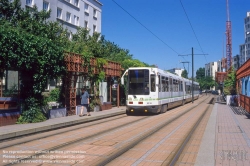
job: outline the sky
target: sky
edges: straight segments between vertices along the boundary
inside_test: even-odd
[[[205,67],[206,63],[217,61],[226,55],[226,34],[225,36],[227,16],[226,0],[160,0],[154,1],[146,0],[98,0],[103,4],[102,9],[102,30],[101,34],[105,36],[105,39],[115,43],[121,48],[126,49],[133,55],[133,59],[137,59],[150,65],[156,64],[161,69],[166,70],[174,68],[185,68],[189,73],[189,77],[191,77],[192,69],[192,47],[194,51],[194,76],[199,67]],[[244,19],[250,11],[250,0],[228,0],[229,4],[229,13],[232,26],[232,56],[239,54],[239,45],[244,43]]]

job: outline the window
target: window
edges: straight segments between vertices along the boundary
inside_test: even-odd
[[[74,23],[75,25],[79,25],[79,17],[78,16],[74,16]]]
[[[58,8],[57,9],[57,18],[61,18],[60,19],[62,18],[62,9]]]
[[[162,90],[161,81],[161,76],[159,74],[158,79],[158,83],[159,81],[158,88],[159,92],[163,91]]]
[[[145,69],[139,69],[137,70],[129,70],[128,73],[128,94],[135,95],[148,95],[149,93],[149,70]]]
[[[84,26],[87,30],[88,28],[88,21],[85,21]]]
[[[66,20],[67,22],[71,22],[71,13],[67,12],[66,15]]]
[[[70,0],[66,0],[66,1],[70,3]]]
[[[96,32],[96,25],[93,25],[93,32]]]
[[[151,92],[155,92],[156,90],[155,77],[156,79],[155,75],[151,75],[150,77],[151,85]]]
[[[97,18],[97,10],[95,8],[93,11],[93,17],[96,18]]]
[[[162,76],[161,79],[162,82],[161,83],[162,88],[161,88],[163,93],[164,91],[165,93],[165,77]]]
[[[87,12],[89,12],[88,9],[89,6],[86,2],[85,4],[85,12],[89,13]]]
[[[71,33],[68,32],[66,35],[67,35],[68,39],[71,39],[72,37]]]
[[[172,78],[169,78],[169,89],[171,93],[173,90],[172,84],[173,82]]]
[[[33,0],[26,0],[26,5],[32,6],[33,4]]]
[[[182,91],[183,91],[183,84],[181,80],[180,82],[179,86],[180,84],[179,90]]]
[[[43,9],[44,11],[48,11],[49,9],[49,3],[47,1],[43,1]]]
[[[168,76],[167,78],[166,76],[166,85],[165,83],[166,92],[170,91],[169,90],[169,89]]]
[[[79,5],[79,0],[74,0],[74,5],[78,7]]]

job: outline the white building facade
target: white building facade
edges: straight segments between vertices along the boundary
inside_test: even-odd
[[[49,19],[47,20],[52,21],[57,21],[61,23],[63,27],[73,34],[77,32],[77,27],[82,27],[86,28],[90,30],[90,34],[93,34],[95,32],[101,33],[101,23],[102,5],[99,1],[95,0],[21,0],[21,5],[23,8],[27,7],[31,7],[31,8],[35,5],[37,6],[38,10],[39,11],[43,10],[47,11],[51,10],[51,14]]]
[[[250,57],[250,12],[247,12],[247,16],[244,20],[244,31],[245,43],[239,46],[239,50],[240,54],[239,59],[239,64],[240,66],[244,64]]]
[[[185,69],[178,68],[174,68],[167,71],[177,74],[178,76],[182,76],[181,75],[184,70]]]
[[[217,62],[211,62],[206,64],[205,65],[205,76],[211,76],[215,81],[215,75],[218,69],[218,67]],[[216,86],[212,87],[213,88],[209,90],[215,90],[215,87]]]
[[[205,76],[209,76],[213,77],[214,80],[215,78],[215,73],[217,72],[217,68],[218,68],[217,62],[211,62],[207,64],[205,64]]]
[[[220,60],[218,61],[217,62],[217,71],[215,72],[224,72],[223,69],[222,61]]]

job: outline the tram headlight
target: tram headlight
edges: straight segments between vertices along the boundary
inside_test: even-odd
[[[145,112],[148,112],[148,110],[145,110]]]
[[[131,113],[132,112],[135,110],[131,109]]]

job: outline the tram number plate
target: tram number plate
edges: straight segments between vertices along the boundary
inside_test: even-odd
[[[147,104],[152,104],[152,102],[147,102]]]

